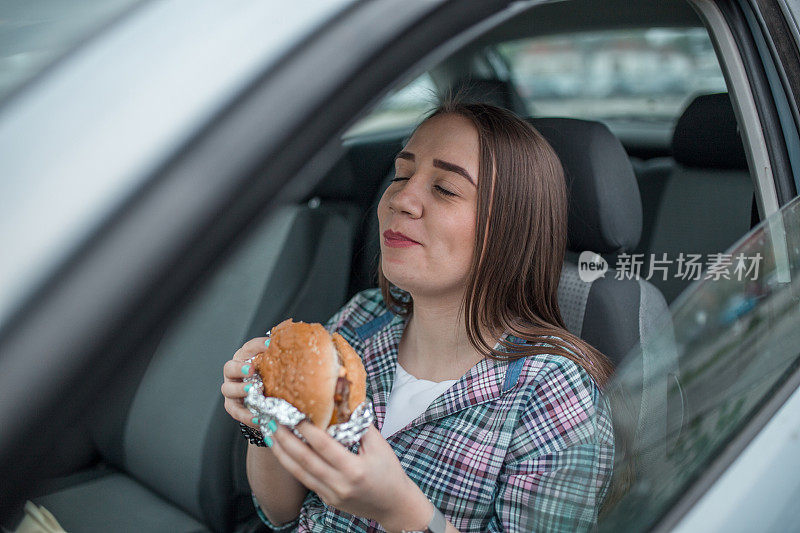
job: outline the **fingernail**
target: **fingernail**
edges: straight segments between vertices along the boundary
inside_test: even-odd
[[[244,387],[244,391],[245,393],[249,393],[250,389],[252,388],[252,384],[246,384]]]
[[[273,443],[271,438],[267,436],[265,437],[264,438],[264,442],[267,446],[271,448]]]
[[[275,421],[274,420],[270,420],[267,425],[269,429],[273,432],[275,432],[277,429],[277,425]]]
[[[266,339],[264,344],[268,347],[270,343],[270,339],[268,338]]]
[[[242,366],[241,371],[243,375],[248,375],[250,371],[250,366],[252,366],[248,364]]]
[[[258,417],[253,417],[251,421],[252,424],[256,425],[260,422],[259,421]]]

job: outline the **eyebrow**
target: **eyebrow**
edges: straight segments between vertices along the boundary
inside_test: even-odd
[[[474,180],[470,175],[463,167],[438,159],[433,159],[433,166],[448,171],[456,173],[462,176],[475,186],[476,185]],[[400,151],[394,159],[404,159],[414,161],[416,156],[412,153],[407,151]]]

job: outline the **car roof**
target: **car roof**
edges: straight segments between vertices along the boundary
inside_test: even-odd
[[[656,2],[632,2],[628,0],[576,0],[567,2],[561,1],[532,7],[491,30],[474,42],[472,46],[484,46],[488,44],[552,34],[596,31],[625,28],[674,27],[696,27],[703,26],[701,20],[688,2],[681,0],[663,0]],[[576,13],[585,13],[585,16],[576,16]]]

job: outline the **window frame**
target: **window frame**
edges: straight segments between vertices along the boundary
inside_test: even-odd
[[[756,196],[761,217],[772,215],[797,195],[791,182],[792,175],[783,132],[773,98],[773,88],[769,83],[751,31],[759,31],[747,24],[744,10],[749,9],[758,13],[758,6],[711,0],[691,0],[706,26],[718,52],[738,121],[742,128],[742,135],[748,160],[755,183]],[[653,531],[671,531],[715,484],[760,432],[764,429],[775,414],[800,386],[800,368],[796,370],[766,398],[762,406],[731,441],[656,524]],[[774,242],[774,250],[779,251],[786,243]],[[773,239],[782,232],[772,231]]]

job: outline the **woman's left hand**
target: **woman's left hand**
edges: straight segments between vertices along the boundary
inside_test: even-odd
[[[388,531],[425,529],[433,513],[433,506],[421,490],[406,474],[391,447],[372,424],[362,438],[359,454],[353,454],[324,431],[304,420],[297,428],[309,444],[304,443],[285,427],[279,426],[273,437],[273,451],[284,468],[294,475],[296,479],[319,496],[325,504],[354,515],[376,520]]]

